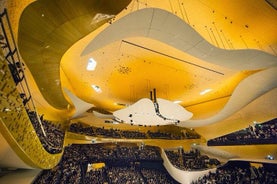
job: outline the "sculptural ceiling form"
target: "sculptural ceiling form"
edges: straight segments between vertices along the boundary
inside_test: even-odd
[[[277,82],[275,77],[277,61],[275,50],[277,41],[276,35],[277,27],[273,21],[277,19],[276,10],[269,6],[263,1],[243,6],[237,2],[229,1],[228,9],[224,9],[224,5],[217,5],[210,1],[203,5],[201,1],[185,2],[177,1],[170,5],[168,1],[162,1],[159,5],[152,2],[136,4],[137,1],[115,1],[120,3],[112,9],[113,0],[107,1],[69,1],[65,4],[60,4],[53,1],[39,0],[29,5],[22,14],[19,26],[18,39],[19,49],[24,61],[31,72],[43,96],[51,106],[60,109],[68,108],[68,104],[77,111],[73,116],[76,117],[84,112],[84,107],[92,106],[106,111],[117,116],[117,112],[133,105],[144,104],[140,107],[135,107],[136,113],[127,112],[125,121],[129,123],[140,122],[135,116],[141,116],[140,120],[146,122],[145,117],[154,118],[152,122],[157,122],[157,114],[152,102],[148,97],[151,89],[156,88],[159,95],[157,99],[160,109],[160,114],[169,119],[179,120],[178,126],[193,127],[201,126],[217,122],[233,114],[255,99],[271,90],[276,88]],[[185,117],[178,110],[180,106],[193,114]],[[188,6],[199,7],[196,12],[190,12]],[[267,34],[262,36],[261,25]],[[159,123],[175,123],[175,121],[163,121]],[[150,108],[151,113],[147,114],[145,107]],[[260,14],[254,13],[260,9],[264,12]],[[260,21],[254,21],[251,15],[256,17]],[[265,50],[258,49],[262,43]],[[244,12],[249,12],[249,16],[244,16]],[[176,111],[181,117],[175,116]],[[242,35],[236,35],[240,30]],[[90,62],[92,68],[88,67]]]

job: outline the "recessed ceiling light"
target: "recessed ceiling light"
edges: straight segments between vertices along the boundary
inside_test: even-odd
[[[60,84],[60,80],[58,79],[56,79],[55,82],[58,87]]]
[[[213,90],[211,89],[206,89],[202,91],[201,90],[200,95],[203,95]]]
[[[4,110],[6,112],[10,112],[11,110],[10,109],[5,107]]]
[[[107,14],[97,13],[93,18],[92,23],[91,21],[91,25],[95,23],[97,23],[101,21],[110,19],[114,17],[114,15]]]
[[[91,71],[95,70],[97,63],[93,58],[89,58],[87,66],[87,70],[90,71]]]
[[[91,86],[97,93],[101,93],[102,91],[100,87],[96,85],[91,85]]]
[[[178,104],[182,102],[181,100],[176,100],[172,103]]]

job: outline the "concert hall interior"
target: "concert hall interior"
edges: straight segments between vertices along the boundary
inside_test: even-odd
[[[227,0],[223,1],[209,0],[32,0],[0,0],[0,176],[0,183],[181,183],[190,184],[215,182],[220,183],[234,183],[239,182],[227,176],[236,175],[238,180],[247,183],[277,183],[277,11],[277,0]]]

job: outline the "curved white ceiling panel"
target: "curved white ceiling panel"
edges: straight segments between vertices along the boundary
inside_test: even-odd
[[[157,116],[156,115],[155,109],[153,103],[150,99],[144,98],[129,106],[125,108],[114,112],[113,114],[116,118],[117,119],[122,122],[135,125],[149,125],[150,121],[152,125],[157,125],[162,124],[158,121],[161,121],[159,117]],[[169,124],[166,122],[164,122],[164,125]]]
[[[80,117],[85,112],[89,109],[93,107],[95,105],[86,102],[79,98],[75,95],[69,90],[67,88],[63,88],[64,91],[66,95],[67,95],[71,102],[74,106],[75,110],[74,115],[71,116],[71,119]]]
[[[192,117],[192,113],[186,110],[181,106],[170,101],[158,98],[156,103],[155,103],[149,99],[145,98],[144,98],[129,106],[123,109],[116,111],[113,113],[114,117],[120,121],[128,124],[137,125],[145,125],[150,126],[163,125],[176,124],[182,121],[186,121]]]
[[[214,123],[222,120],[226,118],[239,110],[248,104],[255,99],[269,91],[277,87],[277,79],[276,75],[277,71],[277,67],[273,67],[275,68],[270,68],[266,70],[261,71],[250,76],[245,79],[237,86],[229,100],[222,110],[217,114],[211,117],[206,119],[196,120],[190,120],[183,122],[182,122],[177,126],[188,127],[198,127]]]
[[[171,101],[159,98],[157,98],[157,102],[159,106],[159,113],[163,116],[169,119],[176,120],[185,121],[192,118],[193,114],[185,109],[185,108],[180,105],[176,103],[171,102]]]
[[[86,47],[81,54],[83,56],[112,42],[120,40],[125,38],[139,36],[151,38],[163,42],[191,55],[211,63],[238,70],[251,70],[265,68],[272,66],[277,65],[277,57],[258,50],[226,50],[218,48],[212,45],[204,39],[189,25],[175,15],[162,9],[148,8],[131,13],[112,24],[94,38]]]

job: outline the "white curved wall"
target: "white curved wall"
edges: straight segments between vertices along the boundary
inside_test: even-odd
[[[166,155],[163,149],[162,148],[162,153],[161,155],[164,161],[164,165],[167,170],[172,177],[177,181],[183,184],[189,184],[193,181],[197,180],[200,177],[204,175],[209,173],[210,172],[215,172],[216,168],[212,169],[205,170],[199,171],[186,171],[178,169],[171,164]]]

